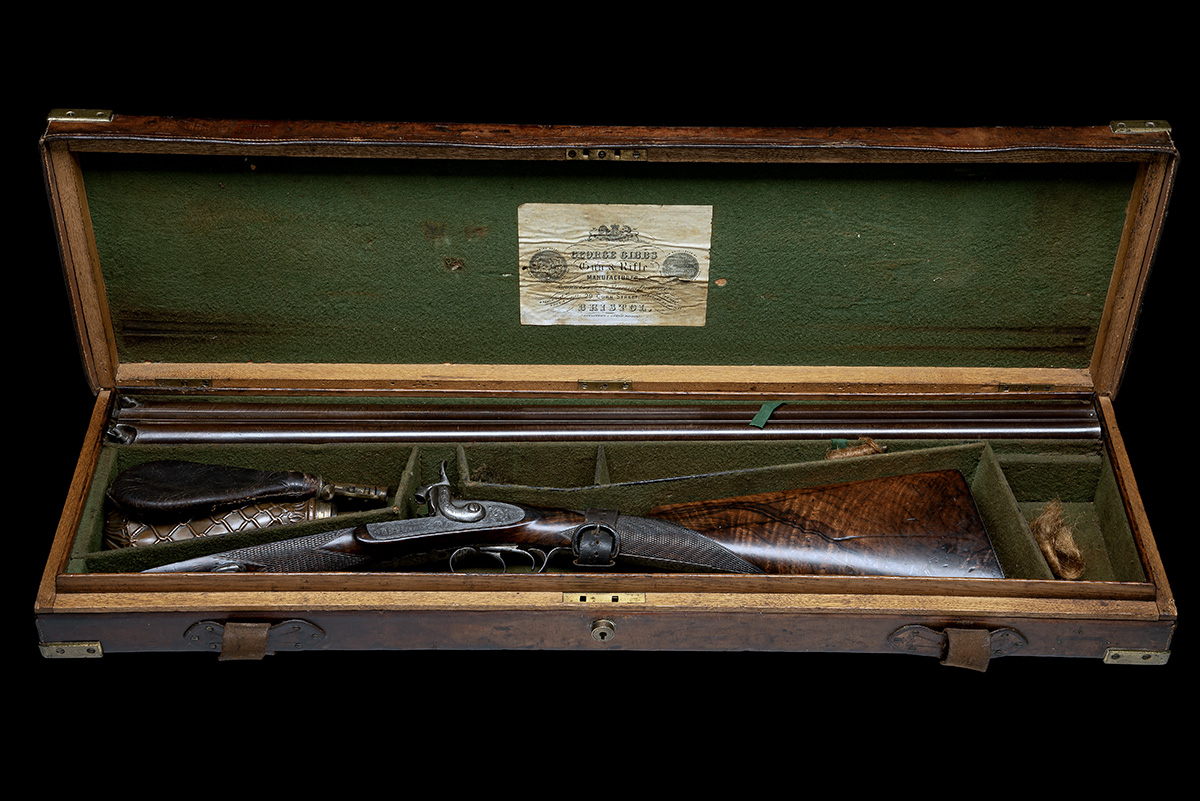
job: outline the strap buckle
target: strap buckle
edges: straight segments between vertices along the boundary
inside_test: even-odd
[[[616,525],[619,514],[616,510],[588,509],[585,515],[585,522],[579,525],[572,534],[572,551],[575,557],[575,566],[589,568],[606,568],[613,567],[620,548]]]

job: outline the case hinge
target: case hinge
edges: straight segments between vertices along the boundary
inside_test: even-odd
[[[577,385],[578,389],[582,391],[627,391],[632,390],[632,381],[626,380],[578,380]]]
[[[154,386],[161,388],[183,388],[202,389],[211,387],[212,383],[212,379],[202,378],[154,378]]]
[[[61,642],[43,643],[39,645],[42,656],[46,658],[99,658],[103,656],[103,652],[100,641],[82,641],[80,642]]]
[[[111,122],[114,115],[113,110],[99,109],[52,109],[47,116],[47,122],[81,122],[104,123]]]
[[[1107,664],[1152,665],[1163,665],[1167,663],[1169,656],[1169,651],[1161,651],[1129,649],[1108,648],[1105,653],[1103,661]]]
[[[1109,122],[1112,133],[1121,134],[1149,133],[1158,132],[1171,132],[1171,125],[1165,120],[1122,120]]]

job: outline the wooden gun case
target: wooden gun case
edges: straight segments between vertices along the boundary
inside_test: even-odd
[[[1112,411],[1174,178],[1177,151],[1162,123],[1039,129],[662,129],[187,120],[77,110],[52,113],[41,147],[84,367],[97,400],[34,610],[44,656],[66,657],[137,651],[216,652],[233,659],[294,650],[454,649],[824,651],[916,655],[981,669],[998,656],[1066,656],[1155,665],[1167,662],[1177,612]],[[143,574],[129,555],[102,549],[107,487],[123,469],[160,458],[313,473],[392,488],[393,505],[351,519],[417,515],[412,495],[446,463],[460,495],[568,508],[613,507],[638,515],[662,505],[943,470],[962,472],[1004,568],[1004,578],[559,572],[553,574],[406,572],[251,575]],[[1055,577],[1029,528],[1052,500],[1060,500],[1088,567],[1078,580]],[[835,460],[827,453],[867,437],[881,452]]]

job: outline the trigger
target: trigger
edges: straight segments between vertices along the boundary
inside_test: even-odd
[[[509,565],[505,557],[516,554],[528,560],[530,569],[535,573],[540,572],[545,565],[545,555],[539,551],[535,553],[515,546],[467,546],[458,549],[450,556],[449,565],[451,572],[472,572],[467,566],[460,570],[456,567],[456,560],[464,559],[471,556],[485,555],[494,559],[502,572],[506,573]]]

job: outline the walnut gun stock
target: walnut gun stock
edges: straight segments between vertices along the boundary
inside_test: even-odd
[[[657,507],[649,515],[703,532],[767,573],[965,577],[1003,577],[1001,567],[967,484],[959,470],[944,470],[804,489]]]
[[[564,562],[575,569],[753,574],[805,574],[1002,577],[999,565],[965,482],[957,471],[944,471],[787,492],[660,507],[644,518],[606,511],[577,512],[482,500],[463,501],[453,498],[443,464],[441,479],[417,494],[431,512],[425,517],[368,524],[164,565],[145,572],[305,572],[395,570],[440,563],[455,571],[466,557],[484,554],[505,564],[515,556],[528,560],[533,573]]]

